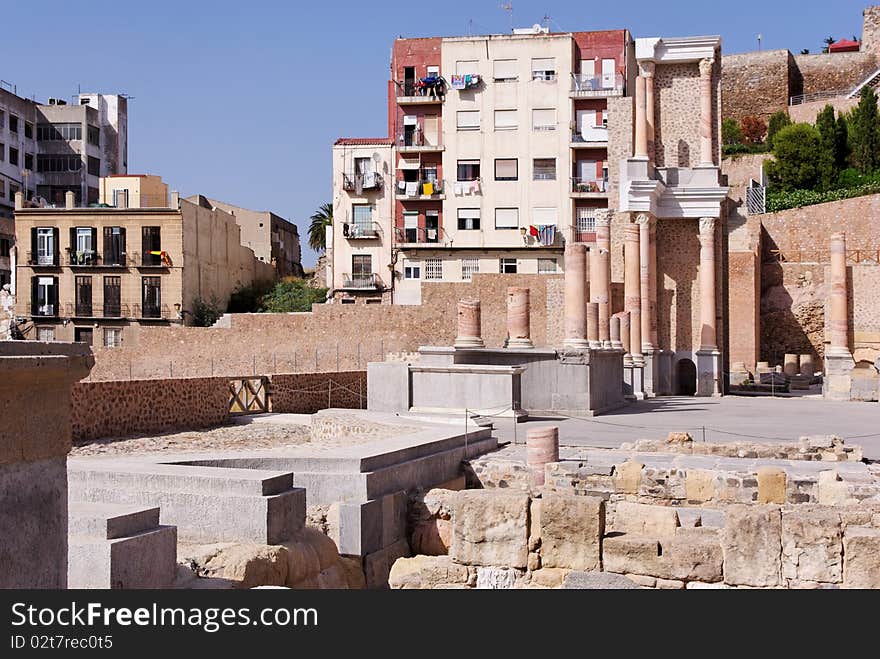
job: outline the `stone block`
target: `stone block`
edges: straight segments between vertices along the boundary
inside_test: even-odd
[[[641,478],[641,474],[644,464],[629,459],[628,461],[616,466],[614,476],[614,486],[617,491],[624,494],[638,494]]]
[[[679,526],[678,514],[674,508],[665,506],[656,506],[620,501],[616,507],[613,531],[656,538],[672,537]]]
[[[835,511],[823,508],[797,507],[782,511],[782,577],[788,580],[838,583],[842,580],[843,560],[842,530],[840,515]]]
[[[597,589],[638,589],[639,585],[630,579],[620,574],[613,574],[606,572],[585,572],[575,571],[567,574],[563,580],[562,589],[584,589],[588,590]]]
[[[413,553],[417,555],[447,555],[451,546],[453,533],[452,517],[455,504],[456,492],[445,489],[435,488],[415,497],[409,506],[410,542]]]
[[[715,497],[715,486],[716,472],[710,470],[694,469],[688,469],[686,474],[685,483],[686,499],[693,503],[702,503],[710,501]]]
[[[693,529],[686,533],[678,533],[674,537],[660,540],[660,548],[661,554],[656,565],[656,571],[647,573],[662,579],[680,581],[690,581],[713,582],[721,581],[723,577],[723,554],[718,534],[710,529]]]
[[[758,494],[758,503],[763,504],[784,504],[786,501],[786,488],[787,478],[785,470],[777,467],[759,467],[757,470]]]
[[[476,568],[477,576],[476,589],[501,590],[506,590],[513,589],[521,578],[522,574],[519,570],[506,567],[496,567],[498,566],[486,567],[480,566]]]
[[[737,504],[727,507],[725,525],[721,535],[721,543],[723,551],[723,562],[724,582],[731,585],[742,585],[760,587],[776,587],[781,585],[782,528],[780,507],[769,505],[748,505]]]
[[[430,557],[426,556],[417,556],[410,558],[403,557],[393,561],[388,578],[388,583],[391,589],[430,589],[459,584],[464,585],[468,580],[468,572],[466,567],[455,563],[447,556]]]
[[[621,574],[631,574],[654,575],[658,570],[660,551],[660,544],[656,539],[645,537],[628,535],[624,534],[605,537],[603,541],[603,567],[605,571]]]
[[[683,581],[666,579],[657,579],[656,583],[655,588],[663,590],[680,590],[685,589],[685,584]]]
[[[827,506],[844,505],[857,502],[851,499],[847,485],[842,479],[836,470],[821,471],[819,474],[817,490],[818,494],[818,504]]]
[[[541,501],[541,563],[544,568],[561,568],[585,571],[597,570],[601,568],[601,544],[605,528],[605,501],[599,498],[548,493]]]
[[[849,527],[844,534],[844,560],[843,587],[849,589],[880,589],[880,529],[856,527]]]
[[[554,568],[544,568],[533,572],[531,575],[531,585],[543,588],[558,588],[562,587],[565,579],[571,572],[567,570]]]
[[[382,506],[382,535],[381,546],[386,547],[406,538],[408,499],[406,492],[402,491],[384,496],[381,500]]]
[[[363,503],[347,502],[339,502],[331,505],[327,514],[328,525],[338,536],[332,538],[337,545],[340,555],[365,556],[383,548],[383,518],[384,512],[382,499],[378,499]]]
[[[528,560],[528,519],[529,496],[525,494],[506,493],[484,490],[458,492],[453,519],[453,539],[451,555],[457,563],[468,565],[499,566],[526,568]]]
[[[388,587],[391,568],[397,560],[403,557],[409,557],[411,553],[408,544],[404,539],[394,544],[364,557],[363,561],[366,586],[369,589],[383,589]]]

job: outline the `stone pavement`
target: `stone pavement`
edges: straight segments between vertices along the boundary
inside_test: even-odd
[[[869,403],[834,402],[812,397],[782,398],[730,396],[716,399],[679,397],[661,398],[634,403],[623,409],[591,419],[533,418],[516,426],[516,441],[524,444],[528,428],[543,425],[559,425],[560,445],[617,448],[623,443],[643,439],[662,439],[671,431],[688,431],[695,440],[717,443],[744,442],[790,442],[807,435],[836,435],[845,439],[848,445],[863,445],[865,458],[880,461],[880,404]],[[494,419],[499,441],[514,441],[514,430],[510,419]]]

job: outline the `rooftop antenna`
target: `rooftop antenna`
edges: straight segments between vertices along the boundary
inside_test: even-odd
[[[758,50],[761,51],[762,49],[762,38],[763,38],[762,34],[759,33],[757,36],[758,46]]]
[[[500,5],[500,8],[504,11],[508,12],[509,16],[510,28],[511,33],[513,30],[513,12],[514,10],[512,2],[508,1]]]
[[[552,20],[550,15],[548,11],[543,17],[542,21],[543,25],[543,26],[548,33],[549,33],[551,24],[551,20]]]

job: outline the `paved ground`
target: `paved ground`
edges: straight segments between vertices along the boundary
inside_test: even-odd
[[[839,403],[826,401],[818,397],[780,398],[731,396],[717,399],[671,397],[635,403],[614,413],[588,419],[574,419],[540,418],[517,425],[516,439],[522,443],[529,427],[552,424],[560,427],[560,445],[616,448],[622,443],[642,439],[664,438],[669,431],[687,431],[697,440],[717,443],[739,441],[764,441],[777,442],[796,441],[800,436],[833,434],[842,437],[849,443],[863,445],[867,459],[880,460],[880,403]],[[495,424],[500,440],[514,441],[513,423],[508,419],[497,419]]]

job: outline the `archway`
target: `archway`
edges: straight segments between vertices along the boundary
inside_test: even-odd
[[[687,357],[678,361],[677,366],[677,394],[683,396],[695,396],[697,389],[697,371],[695,363]]]

